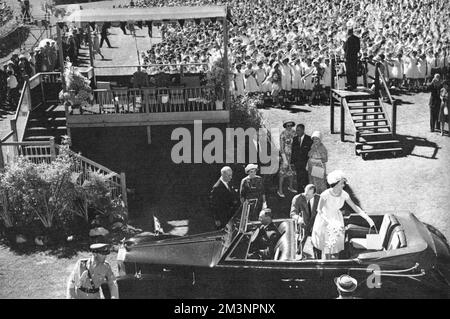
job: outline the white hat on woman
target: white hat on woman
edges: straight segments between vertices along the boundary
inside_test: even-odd
[[[331,185],[336,183],[343,179],[346,179],[346,177],[343,171],[339,170],[335,170],[328,174],[327,179],[328,184],[330,184]]]
[[[250,171],[254,169],[258,169],[258,165],[254,164],[248,164],[245,168],[245,173],[248,174],[249,172]]]
[[[315,137],[319,139],[319,140],[323,139],[321,137],[321,132],[319,131],[314,131],[311,136],[311,138],[314,138]]]

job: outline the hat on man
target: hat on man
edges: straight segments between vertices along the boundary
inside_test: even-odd
[[[328,174],[327,179],[328,184],[330,184],[331,185],[336,183],[343,179],[346,179],[344,172],[340,170],[335,170]]]
[[[285,129],[288,124],[292,124],[292,126],[295,126],[296,125],[294,121],[290,120],[286,120],[283,122],[283,126]]]
[[[98,243],[90,245],[90,250],[92,253],[96,253],[103,254],[105,255],[110,253],[110,245],[103,243]]]
[[[345,274],[346,275],[341,275],[341,276],[334,279],[334,281],[338,289],[342,292],[347,292],[349,293],[355,291],[357,287],[357,280],[350,276]]]
[[[258,165],[254,164],[248,164],[245,168],[245,173],[248,174],[249,172],[250,171],[254,169],[258,169]]]

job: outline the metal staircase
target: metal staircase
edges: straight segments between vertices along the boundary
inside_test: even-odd
[[[334,106],[340,106],[341,116],[340,120],[341,128],[341,140],[345,141],[345,117],[346,113],[350,116],[355,133],[355,154],[362,156],[364,160],[371,154],[390,153],[394,156],[401,154],[403,150],[401,143],[396,137],[396,101],[392,98],[387,85],[379,70],[379,65],[375,65],[375,76],[373,79],[375,88],[373,89],[362,87],[355,91],[341,90],[334,88],[334,83],[332,83],[331,98],[331,130],[334,134]],[[389,119],[387,108],[387,103],[380,97],[384,95],[392,106],[392,115]],[[367,77],[363,83],[368,83]]]

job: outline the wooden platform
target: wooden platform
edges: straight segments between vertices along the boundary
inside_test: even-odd
[[[374,92],[372,92],[366,88],[357,88],[359,89],[355,91],[351,91],[336,89],[332,89],[333,95],[337,98],[345,98],[350,99],[363,98],[367,98],[372,96]]]

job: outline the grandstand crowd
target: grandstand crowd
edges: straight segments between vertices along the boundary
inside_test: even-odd
[[[391,86],[412,91],[424,90],[436,72],[447,77],[450,61],[449,51],[450,39],[450,27],[448,23],[450,12],[450,2],[442,0],[403,0],[399,1],[377,0],[218,0],[133,0],[127,4],[118,7],[140,7],[216,5],[228,5],[230,10],[229,49],[232,77],[232,92],[236,96],[249,92],[265,92],[270,95],[277,91],[287,93],[297,101],[305,100],[313,102],[315,88],[327,89],[331,82],[330,59],[343,59],[343,46],[349,26],[361,40],[361,60],[382,63],[383,75]],[[180,71],[177,64],[193,64],[185,72],[198,73],[207,72],[206,64],[223,55],[222,26],[218,21],[187,21],[172,23],[164,23],[160,26],[162,41],[154,44],[141,54],[148,73],[153,74],[160,72],[175,73]],[[77,52],[81,42],[81,33],[69,32],[65,41],[68,45],[64,50],[72,61],[76,60]],[[338,65],[339,85],[345,86],[345,64]],[[373,73],[375,69],[370,62],[366,68],[364,63],[359,69],[360,81],[364,72]],[[155,66],[155,64],[171,64],[171,66]]]

